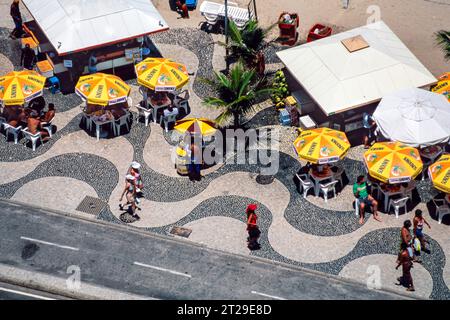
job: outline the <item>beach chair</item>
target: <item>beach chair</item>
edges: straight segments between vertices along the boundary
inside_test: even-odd
[[[200,7],[200,12],[205,18],[208,24],[214,25],[220,20],[225,17],[225,8],[224,4],[208,1],[203,1]],[[245,24],[250,20],[251,16],[249,10],[244,8],[240,8],[237,3],[232,2],[228,2],[228,18],[234,21],[238,28],[240,29],[244,28]]]

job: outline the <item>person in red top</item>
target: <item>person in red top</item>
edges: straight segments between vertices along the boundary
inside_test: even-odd
[[[401,245],[401,251],[398,256],[396,269],[397,271],[400,266],[402,266],[402,277],[396,278],[399,282],[398,286],[399,285],[403,285],[407,287],[407,291],[415,291],[415,290],[411,273],[411,269],[413,266],[412,258],[411,258],[409,253],[407,249],[408,249],[408,245],[407,244],[403,242]]]
[[[247,230],[249,235],[247,239],[248,241],[248,248],[251,250],[257,250],[260,248],[260,244],[258,242],[259,237],[261,233],[257,224],[257,221],[258,217],[256,213],[257,205],[255,204],[249,204],[246,210],[247,218]]]

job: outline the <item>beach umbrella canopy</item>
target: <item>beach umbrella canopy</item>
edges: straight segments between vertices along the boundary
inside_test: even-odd
[[[392,184],[408,182],[416,177],[423,170],[423,164],[419,152],[416,148],[411,147],[399,142],[384,142],[374,144],[369,150],[365,152],[364,157],[365,163],[369,173],[373,177],[383,182]]]
[[[75,88],[76,93],[84,100],[91,104],[106,106],[126,102],[131,88],[120,78],[114,75],[99,73],[94,74],[80,77],[80,78]]]
[[[424,90],[415,88],[402,90],[390,95],[384,97],[373,114],[373,117],[383,135],[393,141],[398,141],[414,147],[425,147],[449,141],[450,135],[450,104],[444,96],[439,94]]]
[[[439,80],[438,84],[432,89],[432,93],[433,92],[446,96],[449,102],[450,102],[450,73],[445,73],[438,78]]]
[[[208,119],[202,118],[186,118],[188,119],[183,119],[176,122],[174,129],[179,132],[183,134],[188,133],[192,135],[196,135],[206,136],[213,135],[216,131],[215,125],[216,125],[214,121]]]
[[[46,78],[34,71],[28,70],[21,71],[14,71],[9,73],[4,76],[0,77],[0,100],[6,105],[22,105],[43,94],[43,89],[45,84]]]
[[[135,66],[136,76],[137,74],[137,80],[139,84],[155,91],[174,91],[186,85],[189,80],[189,76],[185,65],[176,62],[170,59],[160,58],[148,58]]]
[[[450,154],[443,154],[438,161],[429,167],[429,175],[434,185],[437,189],[446,193],[450,193]]]
[[[343,158],[347,153],[350,148],[350,144],[345,133],[328,128],[318,128],[309,130],[303,131],[295,141],[294,146],[295,151],[300,158],[315,164],[324,164],[336,162]]]

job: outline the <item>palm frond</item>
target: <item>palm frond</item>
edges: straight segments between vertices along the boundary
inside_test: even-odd
[[[450,60],[450,31],[441,30],[437,32],[436,31],[435,35],[437,43],[442,49],[444,51],[446,60]]]

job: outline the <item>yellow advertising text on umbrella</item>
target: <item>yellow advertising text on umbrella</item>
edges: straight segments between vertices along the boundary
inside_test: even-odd
[[[29,70],[19,71],[20,72],[13,71],[4,76],[0,77],[0,100],[6,105],[21,105],[41,95],[45,84],[46,78],[38,74],[37,72]]]
[[[337,162],[345,156],[350,148],[350,144],[345,133],[328,128],[319,128],[315,129],[303,131],[294,143],[294,147],[295,151],[300,158],[315,164],[323,164]]]
[[[434,185],[437,189],[446,193],[450,193],[450,154],[443,154],[438,161],[429,167],[429,175]]]
[[[364,155],[365,163],[371,176],[383,182],[392,184],[408,182],[416,177],[423,170],[423,165],[418,149],[403,144],[399,142],[385,142],[383,143],[375,143]]]
[[[176,122],[174,129],[183,134],[186,133],[195,134],[204,136],[213,135],[216,131],[215,122],[211,120],[203,118],[189,118],[187,119],[180,120]]]
[[[80,77],[75,89],[77,94],[84,100],[91,104],[94,104],[104,106],[126,102],[131,88],[121,79],[114,75],[99,73]]]
[[[170,59],[160,58],[148,58],[135,66],[135,70],[137,75],[137,80],[139,84],[155,91],[173,91],[182,87],[189,81],[188,73],[185,65],[176,62]]]
[[[432,92],[439,93],[437,94],[442,94],[446,96],[449,102],[450,102],[450,73],[448,73],[441,75],[439,78],[440,81],[438,83],[433,89],[432,87]]]

